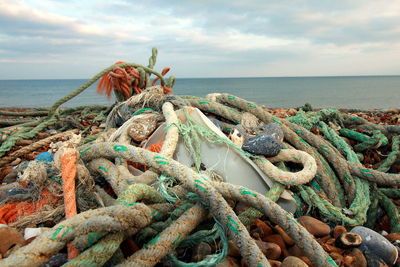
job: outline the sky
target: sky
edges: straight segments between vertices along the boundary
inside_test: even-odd
[[[167,66],[171,67],[170,73],[179,78],[202,77],[260,77],[293,76],[392,75],[400,75],[400,0],[342,0],[338,1],[314,0],[307,1],[293,0],[247,0],[243,1],[229,0],[210,1],[206,0],[165,1],[159,0],[133,1],[79,0],[25,0],[21,1],[0,0],[0,79],[55,79],[88,78],[117,61],[133,62],[147,65],[152,47],[158,47],[158,57],[155,69],[160,71]]]

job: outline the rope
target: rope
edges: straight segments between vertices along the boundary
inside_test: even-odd
[[[285,149],[280,151],[278,155],[267,160],[263,159],[256,159],[254,160],[258,167],[268,176],[277,182],[282,183],[280,184],[298,185],[307,183],[314,178],[317,171],[317,167],[316,162],[314,158],[308,154],[302,151],[291,149]],[[295,172],[282,171],[270,162],[280,162],[282,161],[291,161],[296,163],[300,163],[303,165],[303,169],[301,171]]]
[[[23,156],[24,155],[38,150],[38,149],[48,145],[53,142],[59,140],[64,140],[70,136],[70,135],[78,132],[79,131],[75,129],[65,132],[59,133],[55,135],[45,138],[22,148],[0,159],[0,166],[3,166],[19,157]]]
[[[62,175],[64,198],[65,214],[67,219],[71,218],[77,214],[76,200],[75,189],[76,165],[77,157],[75,151],[71,149],[72,151],[65,152],[61,157],[61,163]],[[68,260],[72,259],[79,255],[79,251],[71,244],[68,244]]]
[[[29,244],[19,249],[8,257],[4,259],[0,262],[1,266],[22,266],[26,267],[33,266],[39,266],[64,247],[66,243],[75,237],[75,229],[84,222],[88,220],[89,218],[93,220],[99,216],[107,216],[116,222],[122,223],[125,229],[129,229],[129,231],[134,233],[145,226],[150,222],[152,210],[151,210],[144,204],[139,203],[133,206],[116,205],[111,207],[101,208],[90,210],[80,213],[73,217],[59,223],[50,230],[43,233]],[[88,228],[86,232],[91,232]],[[78,256],[79,258],[83,253]],[[113,255],[107,255],[110,257]]]
[[[126,236],[133,235],[140,229],[148,225],[156,214],[154,210],[149,210],[147,214],[148,217],[140,224],[142,226],[132,229],[124,228],[118,232],[113,234],[109,234],[93,246],[91,245],[104,236],[103,231],[106,229],[97,229],[97,233],[91,233],[74,241],[75,244],[82,243],[82,239],[86,241],[84,244],[78,245],[83,248],[89,246],[92,246],[85,251],[72,261],[67,262],[64,266],[96,266],[103,265],[114,253],[119,247],[121,242],[125,239]],[[118,204],[130,207],[135,207],[142,204],[136,202],[141,200],[155,202],[163,202],[164,200],[160,194],[153,188],[149,186],[141,184],[136,184],[128,187],[118,198]],[[103,223],[104,227],[110,231],[109,229],[112,224],[110,220]],[[143,218],[133,218],[130,220],[143,220]]]
[[[135,147],[131,146],[126,146],[113,143],[101,143],[83,147],[81,151],[82,158],[86,161],[99,157],[118,157],[137,162],[157,169],[170,176],[177,177],[183,185],[201,197],[210,207],[211,211],[224,226],[235,243],[241,251],[241,253],[248,264],[253,265],[261,264],[268,267],[268,262],[258,247],[248,233],[228,204],[223,198],[211,185],[209,181],[195,173],[183,165],[170,159],[163,157],[158,154]]]
[[[154,70],[136,63],[122,63],[120,64],[114,64],[106,68],[94,76],[81,86],[74,91],[68,95],[60,99],[53,104],[49,111],[49,115],[47,116],[52,116],[55,112],[58,107],[81,93],[100,78],[111,71],[116,68],[123,68],[130,67],[141,68],[147,72],[151,73],[155,75],[160,78],[161,82],[162,85],[166,85],[166,82],[163,76]]]
[[[393,136],[392,141],[392,150],[389,154],[386,159],[383,160],[380,164],[377,170],[381,172],[388,172],[391,167],[399,157],[400,153],[400,136]]]
[[[11,136],[4,142],[2,144],[0,147],[0,157],[4,156],[6,152],[10,150],[15,144],[18,140],[24,139],[28,139],[32,138],[41,131],[49,126],[54,124],[57,120],[58,119],[54,117],[55,116],[44,119],[40,124],[33,128],[24,128],[20,131],[16,133]]]
[[[185,212],[182,216],[148,243],[140,250],[135,253],[118,266],[154,266],[163,258],[175,247],[179,244],[179,242],[187,236],[191,231],[197,227],[200,222],[204,220],[206,216],[206,212],[200,204],[196,204]]]

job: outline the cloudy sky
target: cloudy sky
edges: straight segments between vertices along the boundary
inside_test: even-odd
[[[294,0],[221,0],[217,1],[201,0],[170,1],[154,0],[139,1],[73,0],[28,0],[22,1],[0,0],[0,79],[63,78],[88,78],[117,60],[147,64],[152,47],[158,47],[159,53],[156,69],[160,70],[167,65],[172,67],[171,73],[178,77],[227,77],[278,76],[382,75],[400,75],[400,0],[347,0],[337,1],[315,0],[306,1]]]

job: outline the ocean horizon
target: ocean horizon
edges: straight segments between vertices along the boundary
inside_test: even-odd
[[[316,108],[335,108],[382,109],[399,108],[400,98],[400,75],[369,75],[367,76],[320,76],[282,77],[242,77],[200,78],[177,78],[174,88],[173,93],[177,95],[187,95],[204,96],[210,93],[229,93],[272,108],[288,108],[297,107],[309,103]],[[70,93],[87,81],[87,79],[27,79],[19,80],[11,79],[9,80],[0,80],[0,107],[42,107],[51,105],[60,98]],[[114,98],[109,99],[105,96],[96,94],[96,82],[79,95],[65,104],[65,106],[91,105],[95,104],[109,105],[115,102]]]

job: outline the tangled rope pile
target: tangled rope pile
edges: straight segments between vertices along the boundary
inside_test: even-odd
[[[344,115],[335,110],[298,112],[296,116],[287,119],[276,117],[264,107],[230,94],[211,94],[204,98],[171,95],[175,78],[166,79],[167,67],[160,73],[153,70],[156,60],[157,50],[153,49],[148,67],[133,63],[118,62],[99,73],[71,94],[59,100],[47,110],[24,112],[25,116],[42,116],[29,122],[23,121],[18,125],[1,129],[3,139],[0,148],[0,167],[6,172],[7,184],[0,186],[0,222],[21,230],[27,227],[27,220],[46,229],[27,244],[19,244],[2,256],[0,266],[37,266],[58,260],[61,266],[154,266],[159,263],[176,266],[214,266],[228,260],[242,260],[242,266],[276,266],[289,255],[288,247],[296,247],[302,251],[302,260],[315,266],[351,266],[336,251],[350,253],[348,248],[337,248],[333,245],[329,225],[318,222],[329,229],[321,239],[304,220],[310,215],[332,225],[350,227],[363,225],[395,234],[400,231],[399,203],[392,200],[399,199],[400,174],[394,169],[399,159],[400,125],[385,126],[374,124],[355,116]],[[201,141],[227,147],[242,157],[252,161],[264,175],[274,181],[269,191],[260,193],[246,188],[246,178],[241,185],[229,184],[223,174],[206,168],[202,162]],[[278,154],[266,157],[245,151],[240,138],[233,138],[235,130],[241,130],[243,135],[254,136],[261,125],[276,123],[282,132],[282,148]],[[82,92],[99,79],[99,92],[110,96],[113,90],[120,102],[112,107],[83,107],[61,110],[60,105]],[[220,129],[229,135],[230,139],[196,123],[187,111],[187,107],[196,108],[218,122]],[[32,142],[18,149],[22,141],[32,139],[47,128],[54,128],[78,112],[81,119],[61,128],[50,136]],[[288,190],[297,202],[296,214],[289,213],[276,203]],[[175,155],[180,140],[188,150],[193,160],[193,166],[188,166],[176,160]],[[391,148],[385,159],[373,166],[365,164],[367,153]],[[159,126],[164,128],[162,140],[153,144],[145,144],[151,135]],[[390,224],[384,227],[376,219],[386,217]],[[36,151],[45,153],[34,155],[35,161],[25,155]],[[201,246],[210,248],[204,256],[199,251]],[[19,159],[14,170],[7,165]],[[4,112],[0,114],[13,116],[16,112]],[[272,241],[275,234],[283,241]],[[68,248],[68,262],[66,258],[64,248]],[[162,82],[160,86],[154,86],[158,79]],[[151,83],[150,74],[157,76]],[[197,251],[190,257],[188,250]],[[32,161],[24,163],[20,158]]]

